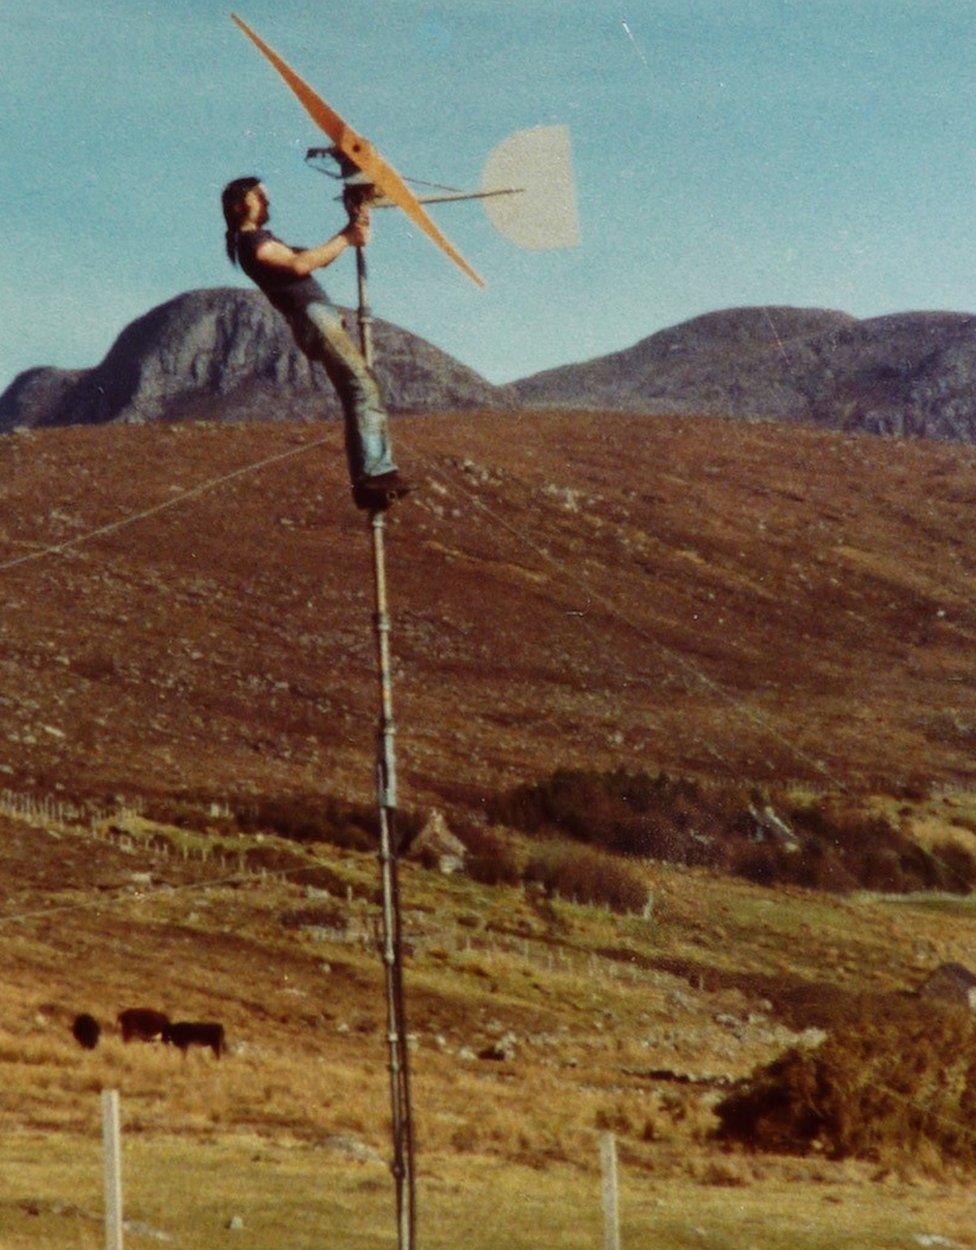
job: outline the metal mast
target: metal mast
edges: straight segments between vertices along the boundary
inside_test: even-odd
[[[385,510],[370,512],[375,597],[374,626],[377,654],[380,702],[376,767],[379,837],[379,858],[383,913],[382,950],[387,1006],[387,1036],[392,1118],[393,1161],[399,1250],[413,1250],[415,1242],[415,1204],[414,1155],[408,1043],[403,980],[400,895],[399,891],[395,741],[390,653],[390,633],[385,560]],[[367,296],[367,273],[364,248],[356,248],[358,291],[358,324],[361,350],[369,368],[373,365],[372,318]],[[344,204],[351,217],[368,203],[375,189],[345,169]]]
[[[413,1250],[415,1226],[415,1193],[408,1048],[404,1003],[398,874],[399,841],[396,831],[396,786],[389,639],[390,628],[386,594],[384,539],[385,517],[381,508],[371,512],[375,590],[375,623],[381,703],[376,770],[379,814],[380,861],[383,903],[383,956],[387,1000],[389,1061],[393,1120],[393,1172],[396,1182],[399,1250]],[[366,138],[359,134],[236,14],[230,14],[234,22],[278,72],[317,127],[327,135],[333,146],[330,150],[310,149],[307,158],[326,154],[335,159],[344,183],[344,201],[351,214],[381,197],[393,203],[477,285],[484,286],[483,280],[437,227],[403,179]],[[372,366],[371,318],[366,297],[366,264],[361,247],[357,251],[360,342],[367,365]]]

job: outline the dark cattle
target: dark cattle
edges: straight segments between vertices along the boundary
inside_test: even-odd
[[[169,1018],[165,1013],[147,1008],[129,1008],[118,1014],[117,1021],[122,1032],[123,1041],[128,1042],[134,1038],[140,1040],[150,1042],[158,1040],[166,1040],[165,1033],[170,1023]]]
[[[169,1025],[163,1039],[173,1044],[185,1055],[191,1045],[210,1047],[217,1059],[225,1049],[224,1030],[222,1024],[214,1022],[177,1022]]]
[[[101,1027],[96,1019],[87,1013],[81,1013],[75,1017],[71,1031],[74,1038],[83,1048],[91,1050],[96,1047],[100,1036]]]

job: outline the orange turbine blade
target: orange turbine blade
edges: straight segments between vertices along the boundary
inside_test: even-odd
[[[433,241],[479,286],[485,286],[484,281],[442,233],[404,182],[401,176],[383,159],[370,142],[355,131],[237,15],[232,13],[231,18],[272,64],[292,90],[311,118],[328,136],[336,147],[363,172],[371,183],[404,211],[417,226]]]

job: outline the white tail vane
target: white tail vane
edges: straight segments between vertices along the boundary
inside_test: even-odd
[[[580,239],[572,166],[569,130],[565,125],[535,127],[515,132],[504,139],[490,153],[482,171],[482,187],[518,186],[522,194],[485,199],[484,207],[490,222],[499,233],[518,246],[530,250],[546,250],[578,246]]]

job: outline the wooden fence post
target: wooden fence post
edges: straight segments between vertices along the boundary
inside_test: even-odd
[[[103,1089],[102,1094],[103,1155],[105,1206],[105,1250],[123,1250],[122,1203],[119,1098],[117,1090]]]
[[[619,1210],[616,1139],[613,1133],[608,1132],[601,1135],[600,1142],[600,1150],[603,1185],[604,1250],[620,1250],[619,1219]]]

